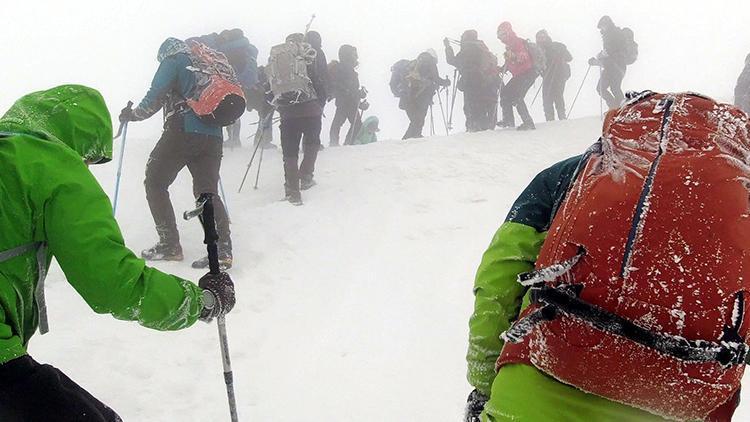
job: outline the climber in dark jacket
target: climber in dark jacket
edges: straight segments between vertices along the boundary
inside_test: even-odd
[[[566,113],[564,95],[565,85],[571,74],[569,62],[572,61],[572,57],[567,48],[563,43],[553,41],[546,30],[540,30],[536,35],[536,42],[541,48],[545,55],[546,69],[543,75],[543,84],[542,93],[545,116],[547,121],[553,121],[555,118],[555,110],[556,108],[559,120],[566,120]]]
[[[747,55],[745,61],[745,66],[737,81],[734,93],[735,101],[735,105],[737,106],[747,113],[750,113],[750,54]]]
[[[357,71],[358,61],[357,49],[350,45],[342,45],[338,51],[339,62],[333,62],[329,65],[330,75],[333,81],[333,89],[331,93],[335,100],[336,110],[330,129],[330,146],[339,146],[340,132],[344,122],[348,120],[350,126],[347,132],[344,145],[352,145],[353,137],[358,131],[361,126],[359,108],[360,100],[367,94],[361,89]]]
[[[407,87],[405,95],[400,98],[399,107],[406,111],[410,124],[402,139],[423,138],[422,132],[429,109],[433,102],[433,98],[439,87],[448,87],[451,80],[440,78],[437,67],[437,54],[431,49],[420,54],[412,64],[405,78]]]
[[[603,44],[603,49],[596,57],[589,60],[589,64],[593,66],[601,66],[601,75],[600,80],[597,86],[597,90],[600,95],[605,101],[610,109],[614,109],[620,106],[625,97],[621,86],[627,70],[626,59],[627,41],[621,28],[617,27],[609,16],[603,16],[598,23],[598,28],[601,33]]]

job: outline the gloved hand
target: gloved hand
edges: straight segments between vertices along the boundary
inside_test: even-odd
[[[369,109],[370,105],[368,101],[364,100],[365,101],[361,101],[358,107],[359,107],[359,109],[363,111],[367,111]]]
[[[447,38],[444,38],[443,43],[446,48],[450,47],[450,42],[449,38],[445,37]]]
[[[599,66],[600,64],[599,60],[594,57],[592,57],[588,60],[588,64],[591,66]]]
[[[359,92],[359,97],[363,99],[367,97],[368,93],[367,89],[363,86],[364,87],[360,87]]]
[[[469,394],[466,407],[465,414],[464,422],[480,422],[480,416],[484,409],[485,405],[489,398],[482,393],[475,389]]]
[[[209,273],[203,276],[199,281],[199,287],[204,288],[203,297],[203,309],[201,312],[200,319],[205,322],[210,322],[213,318],[225,315],[231,311],[235,304],[235,296],[234,285],[231,279],[227,273],[222,272],[218,274],[213,274]]]
[[[447,78],[444,79],[440,78],[438,84],[443,87],[449,87],[451,84],[451,80]]]
[[[127,106],[121,110],[121,112],[119,116],[119,121],[122,123],[133,121],[137,120],[136,119],[131,105]]]

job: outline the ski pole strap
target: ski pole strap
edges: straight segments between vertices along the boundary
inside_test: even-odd
[[[39,314],[39,329],[41,334],[46,334],[49,330],[46,305],[46,301],[44,291],[45,280],[47,275],[47,267],[46,263],[47,255],[47,250],[46,243],[42,242],[33,242],[0,252],[0,262],[5,262],[32,251],[36,250],[37,268],[37,283],[34,294]]]
[[[748,352],[750,348],[739,335],[736,327],[725,327],[722,339],[718,342],[699,340],[689,340],[678,336],[651,331],[604,309],[586,302],[578,298],[583,286],[579,284],[556,287],[543,286],[531,288],[531,302],[541,306],[541,309],[518,321],[502,337],[508,341],[519,343],[535,327],[544,322],[553,320],[561,314],[588,323],[599,330],[626,338],[641,345],[686,362],[698,363],[717,362],[725,367],[750,363]]]

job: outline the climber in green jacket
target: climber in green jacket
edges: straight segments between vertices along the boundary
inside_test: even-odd
[[[112,156],[112,129],[110,115],[100,94],[91,88],[73,85],[67,85],[23,96],[0,120],[0,224],[2,231],[0,238],[0,421],[74,420],[79,421],[119,421],[118,415],[52,366],[38,364],[27,353],[28,342],[37,329],[44,333],[47,327],[43,290],[44,275],[52,257],[56,259],[69,282],[96,313],[110,313],[117,319],[136,321],[144,326],[158,330],[177,330],[188,327],[200,319],[207,321],[231,311],[235,301],[232,281],[227,274],[205,275],[197,284],[148,267],[125,246],[120,230],[113,216],[109,199],[88,169],[88,165],[109,162]]]

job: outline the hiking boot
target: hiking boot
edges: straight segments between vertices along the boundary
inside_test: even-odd
[[[182,261],[184,258],[181,246],[178,244],[176,245],[160,242],[154,246],[141,252],[141,257],[146,260],[151,261]]]
[[[517,128],[517,130],[522,131],[534,130],[536,129],[534,123],[530,122],[525,122],[527,123],[524,123]]]
[[[298,191],[290,191],[286,193],[286,195],[285,199],[290,203],[293,205],[298,206],[303,205],[303,203],[301,197],[301,193]]]
[[[220,271],[225,271],[231,268],[233,263],[233,258],[231,253],[225,252],[219,252],[218,257]],[[192,268],[199,269],[204,269],[209,268],[209,260],[207,255],[197,260],[192,263]]]
[[[315,180],[311,177],[307,178],[305,178],[301,179],[300,184],[300,189],[303,190],[307,190],[311,188],[317,184]]]

